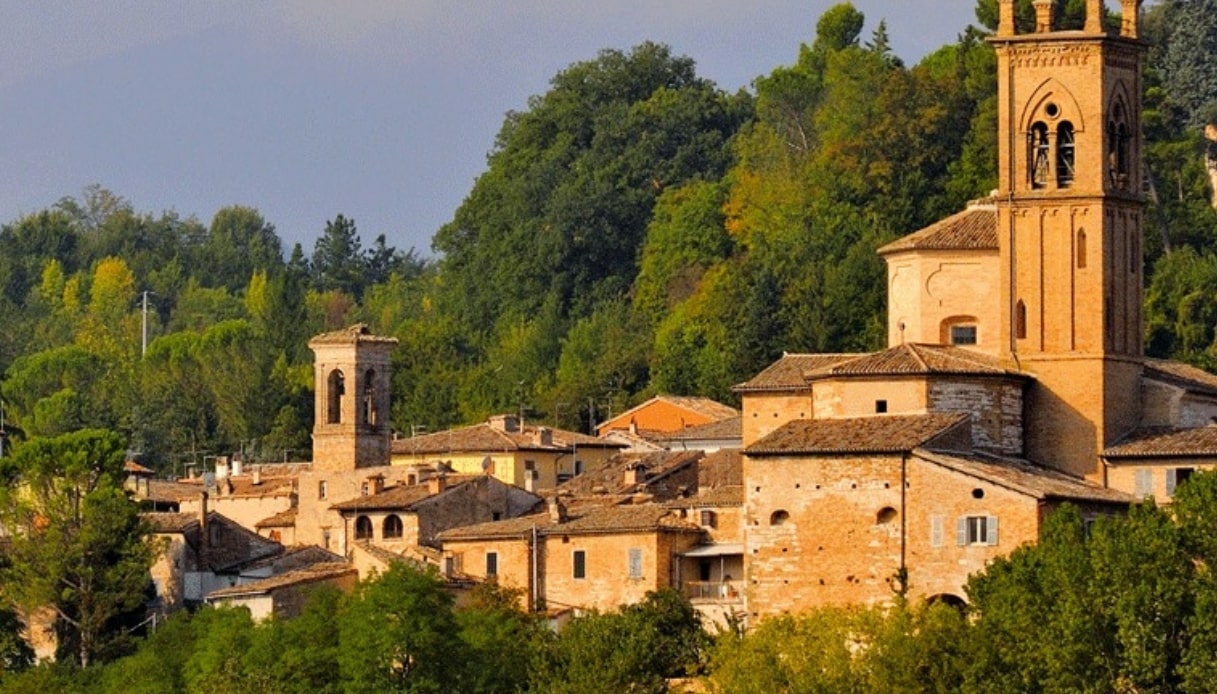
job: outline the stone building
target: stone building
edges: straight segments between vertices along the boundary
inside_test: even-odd
[[[480,424],[395,440],[392,444],[392,461],[397,466],[437,460],[453,471],[464,474],[490,474],[502,481],[533,491],[551,488],[586,471],[598,468],[611,456],[627,446],[617,442],[544,426],[527,424],[514,414],[495,415]]]
[[[1036,31],[1019,35],[1014,27],[1014,0],[999,0],[999,29],[990,40],[998,54],[999,188],[967,209],[880,249],[888,270],[888,348],[875,354],[788,354],[736,389],[743,401],[745,594],[748,613],[756,618],[831,603],[883,603],[899,590],[916,597],[962,600],[965,578],[995,556],[1036,540],[1045,515],[1067,501],[1089,516],[1117,512],[1140,496],[1167,499],[1192,471],[1217,464],[1217,378],[1194,368],[1144,357],[1141,337],[1143,200],[1141,153],[1141,76],[1145,44],[1139,39],[1138,0],[1122,0],[1123,26],[1116,34],[1103,29],[1101,0],[1088,0],[1083,30],[1057,31],[1051,2],[1036,2]]]

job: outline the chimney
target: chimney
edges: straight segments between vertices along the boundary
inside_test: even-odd
[[[556,524],[565,523],[568,519],[567,510],[565,506],[559,498],[555,497],[549,500],[548,505],[549,516],[551,521]]]
[[[552,430],[547,427],[538,427],[534,432],[534,441],[537,445],[546,446],[552,445]]]
[[[1055,0],[1033,0],[1033,4],[1036,17],[1036,33],[1047,33],[1053,31],[1054,20]]]
[[[208,535],[208,513],[209,515],[208,500],[209,495],[207,491],[201,491],[199,498],[199,522],[201,534],[204,543]]]
[[[384,491],[384,485],[385,479],[383,475],[378,474],[368,477],[369,486],[369,494],[373,495],[378,494]]]
[[[638,462],[627,467],[625,471],[624,483],[628,485],[644,483],[645,479],[645,467]]]
[[[217,456],[215,464],[215,477],[217,481],[227,478],[229,474],[229,469],[228,458],[225,456]]]
[[[261,472],[260,468],[255,468],[252,473],[252,485],[257,486],[261,484]]]
[[[516,415],[510,414],[493,415],[489,419],[489,423],[493,429],[505,432],[515,432],[519,430],[519,421]]]
[[[446,475],[440,474],[432,476],[427,479],[429,494],[434,495],[443,492],[446,488]],[[383,477],[381,481],[383,482]]]
[[[234,476],[240,476],[243,471],[243,456],[238,454],[233,457],[231,468],[231,474]]]

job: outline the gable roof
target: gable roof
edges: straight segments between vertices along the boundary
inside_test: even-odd
[[[298,506],[293,506],[285,510],[275,514],[256,523],[254,527],[258,529],[265,528],[295,527],[298,510]]]
[[[968,202],[966,209],[920,230],[907,235],[878,249],[877,253],[881,256],[902,251],[921,250],[967,250],[998,251],[996,201],[993,197]]]
[[[504,428],[488,422],[391,441],[392,454],[403,455],[442,455],[456,453],[486,453],[523,451],[570,452],[574,447],[625,448],[623,444],[575,432],[525,424]]]
[[[953,375],[1007,375],[1027,378],[1027,374],[1002,368],[996,358],[964,348],[951,345],[941,345],[918,343],[905,343],[873,354],[861,355],[807,371],[804,376],[809,380],[826,377],[863,375],[870,376],[948,374]]]
[[[727,418],[670,432],[655,434],[655,440],[662,441],[720,440],[739,440],[742,436],[742,415],[735,415]]]
[[[754,443],[744,451],[750,457],[770,455],[888,453],[908,452],[926,444],[950,430],[970,420],[970,415],[963,413],[935,413],[915,415],[879,415],[850,418],[797,420],[789,422]]]
[[[614,506],[580,505],[569,510],[565,521],[556,524],[548,512],[455,528],[439,533],[440,542],[487,539],[506,539],[527,537],[535,529],[539,535],[585,535],[651,532],[678,532],[701,533],[700,527],[680,518],[667,507],[651,503],[643,504]]]
[[[705,397],[669,395],[663,394],[652,398],[608,419],[597,427],[597,431],[602,431],[607,425],[620,421],[627,421],[640,413],[661,403],[701,416],[713,422],[738,416],[740,412],[734,408]]]
[[[601,467],[582,473],[561,484],[557,489],[561,492],[570,492],[576,495],[597,494],[629,494],[648,491],[650,486],[677,472],[697,463],[705,454],[701,451],[664,451],[616,454]],[[626,482],[626,471],[632,468],[640,468],[642,481],[635,483]]]
[[[1184,388],[1189,391],[1209,395],[1217,396],[1217,376],[1199,368],[1180,362],[1168,360],[1144,359],[1144,376],[1149,379],[1161,381]]]
[[[1110,460],[1164,457],[1217,457],[1217,426],[1211,425],[1202,427],[1189,428],[1149,427],[1136,430],[1117,444],[1103,451],[1101,455]]]
[[[141,514],[156,534],[181,534],[188,545],[198,552],[200,561],[207,570],[221,572],[244,566],[261,559],[280,554],[284,548],[277,542],[263,537],[215,511],[207,513],[207,525],[212,528],[224,528],[224,532],[215,534],[208,541],[204,551],[198,514],[191,513],[147,513]]]
[[[926,461],[1041,500],[1057,499],[1126,504],[1136,501],[1134,497],[1124,492],[1109,488],[1024,460],[981,454],[963,455],[934,452],[918,448],[914,453],[916,457]]]
[[[737,392],[779,392],[808,389],[805,374],[848,360],[864,356],[866,354],[784,354],[781,358],[744,383],[735,385],[733,390]]]
[[[448,475],[444,489],[437,493],[432,493],[430,484],[426,481],[411,485],[400,484],[384,489],[381,493],[358,497],[331,505],[332,509],[340,511],[357,511],[390,510],[404,512],[417,510],[418,505],[422,502],[488,476],[480,475]]]
[[[208,600],[270,594],[279,589],[348,576],[354,576],[358,573],[355,567],[345,562],[325,562],[312,565],[259,580],[213,591],[206,596]]]

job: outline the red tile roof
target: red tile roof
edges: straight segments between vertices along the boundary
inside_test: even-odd
[[[1210,426],[1182,429],[1161,427],[1145,428],[1135,431],[1119,443],[1103,451],[1102,456],[1108,459],[1172,457],[1217,457],[1217,426]]]
[[[783,392],[793,390],[808,390],[805,374],[829,366],[865,355],[861,354],[787,354],[747,381],[734,387],[735,392]]]
[[[394,440],[391,445],[392,453],[398,455],[441,455],[455,453],[484,453],[526,451],[568,452],[574,447],[625,448],[622,444],[574,432],[526,424],[507,431],[487,421],[480,424],[402,439]]]
[[[271,528],[290,527],[294,526],[297,518],[298,507],[294,506],[290,508],[282,511],[260,521],[255,524],[255,528]]]
[[[970,202],[965,210],[901,238],[878,249],[880,255],[913,250],[969,250],[998,251],[996,203],[993,198],[987,198]]]
[[[906,452],[923,445],[970,419],[970,415],[963,413],[912,415],[879,415],[853,418],[797,420],[788,423],[748,447],[745,451],[747,456],[851,453],[891,453]]]
[[[650,486],[679,471],[697,463],[705,454],[701,451],[664,451],[642,453],[620,453],[613,456],[601,467],[576,476],[559,486],[558,491],[581,495],[600,493],[622,495],[648,492]],[[638,467],[642,481],[635,483],[626,483],[626,471]]]
[[[808,371],[805,375],[809,379],[848,375],[879,376],[921,374],[981,375],[1008,375],[1024,377],[1029,375],[1003,368],[995,358],[965,348],[948,345],[905,343],[873,354],[863,355]]]
[[[739,440],[742,436],[742,416],[736,415],[728,418],[700,425],[692,426],[676,431],[655,434],[654,440],[661,441],[681,441],[714,439],[727,440]]]

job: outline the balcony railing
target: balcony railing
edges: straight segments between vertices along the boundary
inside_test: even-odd
[[[698,602],[743,603],[742,581],[727,580],[725,581],[684,581],[682,585],[684,593],[691,601]]]

